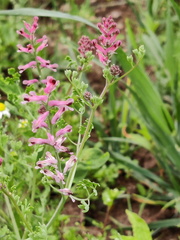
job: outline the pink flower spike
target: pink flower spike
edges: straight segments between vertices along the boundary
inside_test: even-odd
[[[16,52],[22,52],[29,53],[33,53],[34,51],[34,49],[32,45],[30,44],[27,45],[27,47],[24,47],[20,44],[18,44],[17,47],[18,47],[18,51]]]
[[[36,68],[36,61],[32,61],[30,62],[25,65],[21,65],[18,67],[19,71],[19,73],[21,73],[25,71],[26,69],[31,68]]]
[[[77,157],[74,155],[72,155],[67,162],[66,161],[65,167],[63,172],[64,174],[71,169],[73,165],[77,162]]]
[[[43,167],[51,166],[57,169],[57,160],[52,156],[50,152],[46,152],[46,159],[41,161],[39,161],[35,164],[38,165],[34,168],[36,169],[45,168]]]
[[[38,119],[33,121],[32,124],[32,132],[37,132],[37,129],[44,127],[44,128],[48,128],[48,127],[47,123],[44,122],[49,114],[49,111],[46,112],[40,115]]]
[[[102,34],[98,39],[99,40],[92,40],[92,42],[95,48],[96,48],[96,52],[100,61],[101,62],[105,65],[109,64],[112,56],[121,44],[121,41],[117,40],[116,39],[117,35],[121,32],[120,31],[117,27],[117,24],[116,24],[111,16],[110,16],[106,18],[105,17],[102,19],[102,23],[99,23],[98,26],[99,29]]]
[[[38,103],[47,102],[48,98],[48,96],[44,95],[36,95],[36,93],[32,91],[30,91],[28,96],[28,94],[23,94],[23,96],[24,102],[23,100],[22,104],[26,104],[28,102],[36,102]]]
[[[23,84],[28,86],[37,82],[39,81],[37,79],[33,79],[31,80],[23,80],[22,84],[23,82]]]
[[[58,137],[62,135],[64,135],[69,132],[72,132],[72,126],[70,125],[68,125],[62,129],[60,129],[60,130],[56,132],[56,137]]]
[[[56,170],[55,180],[58,184],[60,181],[64,184],[65,184],[64,180],[64,176],[63,173],[59,172],[61,171]]]
[[[21,35],[26,38],[30,40],[32,39],[32,36],[26,33],[23,28],[22,29],[15,31],[20,35]]]
[[[48,94],[52,92],[56,87],[59,83],[59,81],[56,81],[52,76],[48,76],[46,80],[46,88],[44,90],[45,93]]]

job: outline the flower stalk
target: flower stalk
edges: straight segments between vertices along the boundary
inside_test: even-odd
[[[49,180],[61,188],[57,190],[50,182],[50,186],[61,194],[61,199],[52,216],[46,225],[47,230],[50,227],[58,215],[63,209],[65,203],[69,196],[74,203],[75,200],[85,204],[89,206],[91,193],[86,189],[88,197],[81,199],[73,196],[72,188],[78,164],[81,159],[81,155],[87,141],[91,134],[95,112],[102,102],[111,85],[115,83],[128,74],[136,67],[136,65],[122,76],[119,77],[121,71],[118,65],[112,64],[112,57],[121,44],[121,41],[116,39],[119,33],[117,25],[111,17],[101,19],[102,23],[97,24],[101,34],[97,39],[90,40],[88,36],[84,36],[78,41],[79,46],[78,50],[80,55],[78,57],[80,64],[75,66],[77,71],[66,70],[65,73],[69,80],[71,85],[68,92],[68,98],[61,100],[53,99],[53,92],[56,91],[61,82],[48,75],[45,79],[41,79],[42,75],[42,70],[46,68],[56,73],[59,64],[52,63],[48,60],[42,58],[38,53],[48,46],[48,41],[45,35],[42,38],[36,39],[35,33],[38,27],[38,17],[34,17],[32,25],[24,22],[26,30],[22,29],[16,32],[31,42],[25,47],[18,45],[18,52],[24,52],[32,55],[34,60],[24,65],[18,67],[20,74],[28,69],[32,69],[36,68],[38,73],[38,79],[24,80],[23,84],[28,86],[33,85],[38,85],[42,86],[39,92],[36,86],[36,91],[31,91],[22,95],[23,99],[22,104],[36,103],[40,105],[38,112],[38,117],[33,118],[32,127],[32,131],[34,134],[38,133],[43,129],[48,137],[44,138],[34,136],[29,139],[29,146],[38,145],[43,145],[44,149],[45,159],[37,159],[36,165],[33,171],[34,175],[32,186],[31,205],[34,204],[36,181],[36,168]],[[99,96],[93,96],[87,89],[88,85],[81,81],[82,73],[89,69],[91,65],[92,55],[97,55],[101,63],[104,67],[103,71],[103,75],[105,79],[105,86]],[[62,125],[59,130],[59,123],[65,113],[76,111],[80,117],[80,122],[79,133],[77,138],[76,149],[75,153],[70,150],[64,143],[67,139],[67,135],[74,130],[70,124]],[[88,118],[85,122],[85,129],[81,133],[80,128],[84,127],[82,123],[83,115],[87,108],[91,110]],[[18,206],[15,206],[28,230],[32,231],[31,227],[27,221],[23,216]],[[61,153],[69,157],[64,158],[60,157]],[[80,106],[79,109],[76,109],[76,104]],[[49,151],[45,151],[47,145]],[[31,219],[32,211],[29,219]],[[5,192],[6,196],[9,193]],[[69,138],[70,142],[72,143],[71,139]]]

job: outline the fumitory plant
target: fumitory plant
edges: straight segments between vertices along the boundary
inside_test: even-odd
[[[32,172],[32,191],[30,194],[31,201],[23,203],[19,196],[15,195],[7,177],[4,177],[4,182],[1,183],[1,190],[4,195],[9,210],[16,239],[47,239],[48,234],[48,230],[63,208],[65,203],[69,197],[73,202],[77,201],[80,202],[79,206],[84,212],[88,211],[90,202],[90,197],[97,194],[97,189],[98,184],[86,179],[81,179],[81,181],[75,182],[75,178],[78,167],[78,163],[82,161],[85,145],[91,134],[95,112],[99,106],[103,103],[104,98],[110,87],[112,85],[124,77],[133,70],[144,55],[144,50],[143,45],[133,53],[138,57],[135,65],[132,56],[128,58],[131,63],[132,67],[129,71],[123,75],[119,66],[114,64],[113,61],[116,51],[120,46],[122,42],[118,39],[119,29],[110,15],[108,18],[103,18],[101,23],[97,25],[101,35],[96,39],[91,39],[86,36],[82,36],[78,43],[78,51],[77,62],[67,56],[68,65],[65,74],[70,84],[65,97],[61,90],[63,83],[56,79],[51,72],[58,72],[58,64],[49,62],[51,61],[43,58],[43,50],[48,47],[48,39],[46,35],[38,38],[36,34],[38,27],[38,17],[33,17],[33,23],[30,24],[24,21],[24,27],[16,32],[27,41],[25,46],[18,44],[18,52],[28,54],[31,61],[18,67],[19,73],[24,75],[25,70],[31,71],[32,79],[23,79],[22,83],[26,88],[25,92],[20,96],[22,105],[31,119],[31,133],[27,143],[30,148],[34,148],[36,153],[36,157],[30,165]],[[59,202],[52,215],[48,220],[37,216],[37,212],[34,206],[35,202],[36,190],[40,188],[37,175],[39,171],[42,175],[42,182],[45,188],[49,186],[59,194]],[[95,56],[97,56],[103,69],[102,73],[104,77],[104,88],[99,96],[89,91],[89,86],[83,82],[83,72],[91,70],[91,62]],[[6,163],[2,156],[0,159],[1,171]],[[78,120],[78,126],[72,121],[74,114]],[[16,214],[12,213],[15,209]],[[108,153],[105,158],[108,159]]]

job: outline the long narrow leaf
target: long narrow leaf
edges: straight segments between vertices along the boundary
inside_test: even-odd
[[[164,186],[167,190],[169,187],[169,185],[159,177],[150,171],[141,167],[137,165],[127,157],[121,155],[120,153],[114,152],[111,151],[110,153],[113,158],[114,158],[125,165],[129,167],[132,171],[137,172],[143,176],[155,182],[156,184],[157,182],[160,186]]]
[[[0,15],[20,16],[37,16],[50,17],[66,19],[77,21],[84,23],[96,29],[98,28],[94,25],[94,24],[87,20],[81,17],[73,15],[67,13],[59,12],[61,11],[48,10],[36,8],[19,8],[21,9],[5,10],[0,10]]]
[[[174,128],[174,124],[170,115],[168,111],[165,107],[163,103],[157,90],[151,81],[145,73],[139,68],[135,68],[129,75],[132,81],[132,86],[131,91],[134,96],[136,101],[137,101],[138,107],[145,121],[147,127],[156,143],[163,153],[165,157],[166,156],[171,160],[175,167],[180,168],[180,155],[177,149],[176,149],[174,140],[171,136],[172,132]],[[120,49],[118,51],[118,57],[121,64],[124,70],[128,71],[131,67],[128,61],[125,53]]]
[[[161,220],[154,222],[150,223],[149,226],[151,229],[164,228],[168,227],[172,227],[179,226],[180,224],[180,218],[175,218],[173,219],[169,219]]]

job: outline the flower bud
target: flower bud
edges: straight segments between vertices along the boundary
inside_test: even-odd
[[[113,64],[110,68],[110,71],[113,76],[120,76],[121,72],[122,72],[119,67],[119,66]]]
[[[88,101],[91,100],[92,96],[93,95],[89,92],[87,90],[84,94],[84,99]]]

